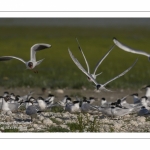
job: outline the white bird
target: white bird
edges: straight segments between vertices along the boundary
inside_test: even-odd
[[[39,44],[35,44],[31,47],[30,52],[30,60],[29,61],[25,61],[21,58],[14,56],[4,56],[0,57],[0,61],[5,61],[13,59],[13,58],[19,60],[25,64],[27,69],[32,69],[36,66],[40,64],[44,59],[37,61],[36,60],[36,52],[44,49],[52,47],[51,46],[51,45],[43,43],[37,43]]]
[[[3,95],[3,97],[5,97],[9,95],[9,92],[5,91]]]
[[[49,104],[53,104],[54,102],[55,96],[53,94],[49,94],[47,98],[45,100],[46,103]]]
[[[96,72],[98,68],[103,61],[108,55],[114,47],[115,45],[111,47],[111,49],[103,56],[101,60],[99,60],[99,61],[96,65],[93,73],[91,75],[89,65],[85,56],[78,41],[76,38],[78,45],[78,47],[82,54],[84,59],[87,66],[87,70],[88,74],[90,74],[95,80],[96,78],[96,77],[102,73],[102,72],[98,74],[96,74]],[[87,75],[87,79],[91,82],[91,77],[90,79]],[[72,58],[72,57],[71,56],[71,58]]]
[[[139,96],[138,98],[138,93],[134,93],[129,96],[133,96],[133,100],[134,104],[140,103],[141,102]]]
[[[137,58],[136,61],[126,70],[117,76],[115,77],[103,84],[99,84],[92,76],[92,75],[87,72],[82,66],[79,62],[73,55],[70,50],[71,49],[68,49],[70,56],[79,69],[91,79],[92,82],[93,80],[93,82],[96,86],[97,90],[102,90],[111,91],[105,88],[105,86],[109,83],[122,76],[128,72],[136,63],[138,60]]]
[[[134,49],[127,46],[118,41],[116,38],[113,38],[113,41],[115,44],[117,46],[121,49],[125,51],[133,53],[147,56],[150,61],[150,54],[147,53],[143,51]]]
[[[80,105],[80,101],[73,101],[73,103],[67,103],[65,107],[65,111],[67,111],[71,113],[74,113],[82,111],[81,110]]]
[[[89,100],[85,97],[83,97],[83,101],[82,99],[80,103],[82,104],[80,104],[80,108],[82,112],[86,112],[90,111],[91,107],[89,106],[95,101],[94,97],[90,97]]]
[[[24,100],[22,104],[26,104],[25,105],[26,110],[29,106],[34,104],[36,106],[39,104],[35,102],[35,98],[33,97],[31,97],[25,101]]]
[[[111,106],[111,102],[107,102],[107,101],[104,97],[102,98],[101,99],[101,107],[106,108],[110,107]]]
[[[148,86],[142,88],[142,89],[146,89],[146,91],[145,96],[149,98],[150,98],[150,85],[146,85]]]
[[[150,115],[150,111],[144,106],[142,106],[138,113],[139,117],[140,116]]]
[[[115,117],[121,117],[126,115],[130,113],[134,110],[134,108],[130,108],[124,109],[123,108],[111,107],[112,116]]]
[[[71,102],[71,98],[69,97],[67,96],[69,95],[65,95],[63,100],[57,102],[57,104],[58,104],[63,107],[67,106],[66,105],[66,103],[70,102],[69,103]]]
[[[16,99],[15,95],[16,94],[12,93],[10,95],[10,103],[14,103]]]
[[[2,103],[1,110],[4,111],[9,111],[14,112],[18,111],[18,109],[20,105],[19,103],[8,103],[8,102],[10,98],[11,97],[7,96],[2,99]]]

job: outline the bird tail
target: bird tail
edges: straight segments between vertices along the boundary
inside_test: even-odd
[[[150,62],[150,56],[149,54],[148,59]]]

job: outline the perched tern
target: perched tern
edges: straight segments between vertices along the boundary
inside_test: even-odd
[[[150,115],[150,111],[144,106],[142,106],[138,113],[139,117],[140,116]]]
[[[94,102],[91,102],[95,99],[94,98],[90,97],[89,101],[86,97],[83,97],[83,101],[81,102],[80,107],[82,112],[88,112],[90,109],[90,104]],[[92,101],[90,100],[93,99]]]
[[[136,61],[126,70],[117,76],[115,77],[103,84],[99,84],[93,77],[93,76],[86,71],[79,62],[73,55],[70,50],[69,48],[68,50],[70,55],[72,59],[79,69],[91,79],[92,82],[93,80],[93,82],[96,86],[97,90],[102,90],[111,91],[105,88],[105,86],[109,83],[122,76],[128,72],[136,63],[138,60],[137,58]]]
[[[36,66],[40,64],[44,59],[37,61],[36,60],[36,52],[44,49],[52,47],[51,46],[51,45],[43,43],[37,43],[39,44],[35,44],[31,47],[30,52],[30,60],[29,61],[25,61],[21,58],[14,56],[4,56],[0,57],[0,61],[7,61],[13,59],[13,58],[19,60],[25,64],[27,69],[32,69]]]
[[[106,108],[110,107],[111,103],[112,102],[107,102],[107,101],[104,97],[102,98],[101,99],[101,107]]]
[[[139,96],[138,98],[138,93],[134,93],[129,96],[133,96],[133,100],[134,104],[140,103],[141,102]]]
[[[78,45],[78,47],[82,54],[84,59],[87,66],[87,70],[88,74],[90,74],[95,80],[96,78],[96,77],[102,73],[102,72],[98,74],[96,74],[96,72],[98,68],[103,61],[108,55],[114,47],[115,45],[111,47],[111,49],[103,56],[101,60],[98,60],[100,61],[96,64],[93,74],[90,73],[90,70],[89,65],[85,56],[82,49],[81,48],[81,47],[77,39],[76,38]],[[88,76],[87,75],[87,79],[92,82],[91,78]],[[73,59],[71,55],[71,53],[69,53],[72,59]],[[76,63],[75,63],[76,65],[78,64]],[[74,59],[73,61],[75,62]]]
[[[11,99],[9,98],[11,97],[7,96],[2,99],[2,103],[1,110],[5,111],[9,111],[14,112],[18,111],[18,109],[20,105],[19,103],[9,103],[7,102]]]
[[[65,111],[67,111],[71,113],[80,112],[81,110],[80,105],[80,101],[73,101],[73,103],[67,103],[65,107]]]
[[[116,38],[113,38],[113,40],[114,44],[120,48],[121,49],[125,51],[133,53],[147,56],[150,61],[150,54],[147,53],[143,51],[134,49],[127,46],[118,41]]]

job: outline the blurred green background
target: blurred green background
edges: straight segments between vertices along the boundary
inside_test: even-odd
[[[37,43],[47,43],[52,45],[51,48],[40,51],[36,54],[38,60],[45,58],[45,60],[38,66],[35,68],[40,72],[36,75],[33,71],[27,70],[24,64],[19,61],[14,59],[9,61],[0,62],[0,86],[11,87],[20,87],[24,86],[37,87],[62,88],[70,88],[79,89],[83,87],[93,89],[93,84],[87,81],[86,77],[77,67],[71,59],[68,52],[68,46],[73,54],[86,69],[86,66],[82,55],[78,48],[76,40],[77,37],[90,66],[91,72],[94,71],[95,66],[97,63],[110,48],[113,44],[112,37],[116,37],[119,41],[136,49],[142,50],[150,54],[149,46],[150,48],[150,23],[149,18],[145,19],[136,18],[132,19],[110,18],[79,18],[81,19],[73,18],[58,18],[56,19],[52,18],[38,19],[32,18],[28,19],[22,18],[10,18],[4,19],[0,18],[0,56],[17,56],[27,61],[30,59],[30,47]],[[108,84],[106,87],[117,88],[139,88],[150,83],[150,63],[147,57],[140,55],[130,53],[123,51],[116,47],[115,47],[99,67],[96,73],[103,72],[96,80],[100,83],[104,83],[122,72],[132,65],[136,58],[139,59],[136,65],[128,73],[116,80]]]

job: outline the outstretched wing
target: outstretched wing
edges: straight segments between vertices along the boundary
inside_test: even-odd
[[[114,47],[115,46],[114,44],[111,48],[103,57],[97,64],[96,66],[93,74],[95,75],[96,72],[99,66],[108,55]]]
[[[98,84],[94,78],[85,70],[79,62],[73,55],[70,50],[69,48],[68,51],[70,55],[70,57],[71,57],[73,61],[77,66],[84,74],[90,78],[91,78],[91,79],[94,83],[96,86]]]
[[[133,53],[138,54],[144,55],[149,57],[150,55],[150,54],[147,53],[140,50],[137,50],[129,47],[125,45],[120,42],[115,38],[113,38],[113,41],[116,46],[117,46],[121,49],[125,51]]]
[[[18,57],[12,56],[2,56],[1,58],[0,56],[0,61],[7,61],[12,59],[16,59],[21,61],[26,64],[26,62],[22,59]]]
[[[76,39],[78,44],[79,51],[80,50],[84,58],[85,62],[87,66],[88,73],[90,73],[90,70],[89,65],[84,54],[78,41],[76,37]]]
[[[104,84],[102,85],[105,86],[109,83],[118,78],[122,76],[126,73],[135,65],[138,60],[138,57],[135,62],[126,70],[117,76],[110,80]]]
[[[42,50],[46,49],[47,48],[51,47],[51,45],[43,43],[39,43],[34,45],[31,47],[30,53],[30,57],[31,61],[36,61],[36,52]]]

